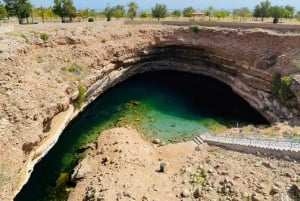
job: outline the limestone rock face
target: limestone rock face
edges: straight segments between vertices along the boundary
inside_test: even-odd
[[[279,33],[262,30],[250,29],[246,30],[222,28],[201,28],[198,33],[194,33],[190,27],[162,26],[153,26],[145,25],[133,26],[125,25],[120,22],[105,23],[101,22],[93,24],[73,24],[37,25],[16,27],[14,31],[7,33],[1,33],[0,38],[0,154],[5,160],[0,160],[0,200],[11,200],[20,189],[28,176],[31,166],[44,154],[38,151],[43,146],[45,151],[54,144],[49,138],[54,126],[52,122],[53,117],[68,109],[71,104],[77,101],[78,93],[77,86],[82,85],[87,89],[86,96],[86,101],[81,110],[109,88],[136,74],[154,70],[175,70],[207,75],[218,79],[231,87],[239,95],[271,122],[285,120],[293,124],[300,124],[300,80],[298,73],[298,59],[300,55],[300,35]],[[292,78],[291,87],[291,95],[287,102],[283,103],[278,97],[274,97],[270,91],[272,73],[279,72]],[[40,30],[49,35],[49,41],[42,41],[39,34]],[[69,117],[69,121],[79,113],[77,108]],[[21,148],[25,145],[35,145],[25,152]],[[59,136],[61,130],[54,134]]]

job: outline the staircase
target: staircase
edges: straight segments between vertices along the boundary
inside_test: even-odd
[[[247,137],[225,136],[217,135],[213,135],[209,133],[205,133],[195,137],[193,140],[198,146],[204,143],[211,145],[220,146],[224,148],[248,153],[264,153],[268,155],[275,155],[279,157],[288,156],[297,160],[300,161],[300,141],[293,141],[274,139],[270,139]],[[243,135],[246,136],[248,135]]]
[[[201,135],[197,136],[192,140],[198,145],[205,143],[204,142],[203,137],[202,139]]]

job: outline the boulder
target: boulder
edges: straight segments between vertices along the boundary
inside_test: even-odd
[[[161,142],[161,140],[157,138],[153,140],[152,143],[155,144],[160,144]]]
[[[83,164],[81,163],[75,167],[74,171],[71,176],[71,181],[75,182],[79,180],[84,178],[87,174],[88,173],[91,171],[91,168],[89,164],[85,163]]]
[[[190,197],[191,194],[189,190],[185,189],[184,189],[181,194],[181,195],[182,198],[186,198]]]

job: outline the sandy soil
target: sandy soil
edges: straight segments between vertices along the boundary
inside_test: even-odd
[[[116,128],[102,132],[96,143],[83,160],[76,168],[72,176],[77,182],[76,188],[71,191],[69,201],[82,200],[279,200],[299,200],[300,186],[300,163],[286,160],[278,160],[230,151],[202,144],[198,147],[192,142],[188,142],[176,144],[170,144],[162,146],[144,141],[136,130],[129,128]],[[161,163],[166,163],[165,172],[159,172]]]

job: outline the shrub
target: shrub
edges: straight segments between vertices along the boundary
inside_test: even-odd
[[[40,35],[40,39],[42,39],[44,41],[48,41],[49,37],[48,34],[45,33],[41,33]]]
[[[78,93],[79,93],[75,103],[76,108],[80,109],[82,105],[85,100],[85,98],[86,88],[84,86],[80,85],[77,86]]]
[[[291,82],[291,78],[287,76],[282,76],[284,77],[281,77],[280,95],[281,100],[284,102],[286,102],[291,95],[290,86]]]
[[[82,67],[76,64],[72,64],[71,66],[63,67],[62,66],[61,70],[70,72],[76,74],[80,74],[82,70]]]
[[[88,22],[94,22],[94,18],[90,17],[89,19],[88,17]]]
[[[199,29],[199,25],[198,24],[194,24],[196,25],[193,25],[192,29],[193,28],[194,33],[198,33],[200,28]]]
[[[198,169],[196,173],[190,175],[190,180],[191,178],[190,182],[192,183],[196,183],[202,186],[204,186],[207,182],[207,171],[203,169]]]
[[[106,42],[106,39],[102,39],[101,42],[104,43]]]
[[[146,18],[150,17],[150,13],[145,12],[147,11],[143,11],[139,14],[140,16],[140,18]]]
[[[281,82],[281,74],[277,72],[273,73],[271,80],[271,92],[274,96],[278,96],[279,94]]]
[[[291,83],[292,79],[288,76],[285,76],[281,77],[281,74],[277,72],[276,72],[272,75],[271,84],[271,93],[275,96],[280,98],[283,103],[285,103],[292,95],[290,88]]]

